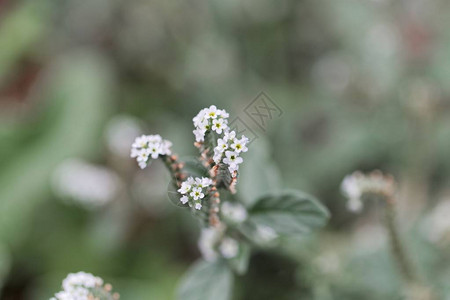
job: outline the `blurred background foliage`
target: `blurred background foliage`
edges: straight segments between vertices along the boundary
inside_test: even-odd
[[[129,146],[135,135],[158,133],[173,141],[175,151],[183,156],[195,155],[191,119],[201,108],[214,104],[237,116],[259,136],[247,152],[238,186],[239,196],[250,203],[266,187],[300,189],[317,196],[332,212],[330,224],[320,234],[303,240],[285,241],[281,252],[261,251],[252,256],[249,273],[236,282],[235,299],[400,299],[400,278],[386,244],[386,233],[381,225],[382,213],[378,203],[369,203],[361,215],[348,213],[338,187],[344,175],[357,169],[365,171],[378,168],[395,175],[399,183],[399,216],[408,247],[424,278],[450,300],[450,185],[450,84],[450,2],[443,0],[318,0],[314,1],[282,0],[207,1],[107,0],[1,0],[0,5],[0,299],[49,299],[67,273],[81,270],[94,273],[113,283],[124,299],[173,299],[180,276],[199,255],[196,245],[198,227],[188,214],[167,201],[166,188],[170,177],[159,162],[142,172],[128,156]],[[283,114],[270,120],[262,131],[243,111],[262,90],[283,110]]]

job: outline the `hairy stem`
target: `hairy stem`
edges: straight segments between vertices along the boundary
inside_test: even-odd
[[[401,239],[398,228],[397,224],[395,208],[393,201],[387,201],[386,212],[386,224],[388,231],[391,246],[391,250],[396,261],[398,265],[400,271],[405,281],[409,283],[418,282],[418,276],[416,272],[415,267],[412,262]]]

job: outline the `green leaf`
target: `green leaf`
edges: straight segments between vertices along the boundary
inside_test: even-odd
[[[233,282],[233,275],[227,264],[223,260],[219,260],[212,262],[207,262],[202,260],[195,263],[186,273],[180,285],[177,299],[182,300],[227,300],[231,299]]]
[[[325,225],[329,217],[328,210],[317,200],[313,197],[299,191],[286,191],[276,194],[269,194],[257,200],[253,206],[249,210],[250,215],[249,222],[258,225],[263,225],[271,228],[281,235],[295,235],[308,233],[315,229]]]
[[[250,144],[248,152],[243,154],[244,162],[239,169],[237,188],[237,193],[239,197],[247,206],[251,206],[256,199],[272,191],[280,189],[280,173],[276,165],[272,161],[268,143],[264,138],[260,137]]]
[[[177,190],[178,190],[177,186],[175,185],[174,180],[171,180],[168,186],[167,194],[169,199],[171,202],[173,204],[180,207],[188,207],[188,204],[184,204],[180,201],[181,195]]]
[[[183,170],[185,172],[190,176],[197,177],[207,177],[209,176],[208,171],[196,157],[185,157],[187,158],[182,158],[181,161],[185,163]]]
[[[250,258],[251,250],[249,245],[247,244],[241,243],[239,247],[239,252],[237,256],[228,260],[228,263],[230,266],[237,274],[242,275],[246,273],[248,268]]]
[[[62,56],[47,71],[47,76],[38,81],[35,89],[40,91],[39,95],[46,118],[42,122],[46,124],[44,131],[26,146],[16,149],[16,153],[0,171],[0,240],[13,244],[26,237],[31,220],[31,216],[39,203],[47,199],[49,193],[48,180],[57,164],[70,157],[85,157],[98,151],[101,147],[101,130],[111,110],[111,104],[115,79],[111,74],[110,63],[96,53],[87,51],[79,51]]]

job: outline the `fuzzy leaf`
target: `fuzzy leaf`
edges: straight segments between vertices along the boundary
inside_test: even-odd
[[[181,207],[188,207],[188,204],[183,204],[180,200],[180,199],[182,195],[177,191],[178,189],[173,180],[171,180],[168,186],[167,194],[170,201],[175,205]]]
[[[231,299],[233,280],[233,275],[227,264],[223,260],[219,260],[212,262],[208,262],[203,260],[195,263],[187,272],[184,276],[180,285],[177,299],[182,300],[208,300],[212,299],[217,300],[227,300]]]
[[[249,245],[241,243],[238,255],[237,256],[233,258],[228,260],[228,262],[230,266],[237,274],[242,275],[246,273],[248,268],[250,258],[251,250]]]
[[[185,164],[183,171],[187,173],[189,175],[187,176],[200,177],[207,177],[209,176],[208,171],[196,157],[187,157],[181,159]]]
[[[325,225],[329,217],[329,212],[318,200],[311,196],[298,191],[285,191],[278,194],[268,194],[258,199],[255,203],[249,210],[250,216],[249,221],[257,225],[264,225],[271,228],[281,235],[295,235],[308,233],[315,229]]]

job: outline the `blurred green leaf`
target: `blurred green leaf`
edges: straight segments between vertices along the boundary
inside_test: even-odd
[[[187,272],[182,280],[179,290],[178,299],[183,300],[228,300],[231,298],[233,281],[233,274],[227,265],[223,260],[219,260],[212,262],[207,262],[202,260],[195,263]]]
[[[237,191],[239,198],[243,200],[249,207],[255,200],[268,192],[276,190],[281,187],[281,182],[280,173],[277,167],[271,158],[268,143],[264,138],[259,138],[250,143],[248,152],[243,154],[244,162],[240,168],[238,178]]]
[[[47,5],[33,1],[26,1],[23,5],[19,5],[15,11],[4,18],[0,23],[0,53],[0,82],[10,70],[13,65],[18,62],[20,57],[32,49],[32,45],[36,44],[40,38],[44,35],[47,23],[49,21]]]
[[[8,241],[16,240],[26,235],[31,215],[36,205],[48,195],[48,179],[55,167],[64,159],[75,156],[85,156],[99,151],[101,143],[101,130],[109,111],[113,82],[107,62],[95,53],[82,51],[62,57],[53,67],[48,69],[48,74],[41,82],[42,95],[44,110],[52,111],[51,118],[45,118],[46,128],[40,137],[26,147],[19,148],[9,162],[0,172],[0,239]]]
[[[0,246],[0,290],[8,273],[11,266],[11,258],[6,248],[1,245]]]
[[[251,250],[249,245],[241,243],[239,248],[239,252],[237,256],[233,258],[228,260],[228,262],[230,266],[237,274],[242,275],[246,273],[247,272],[250,258]]]
[[[249,210],[249,221],[257,225],[262,225],[270,227],[278,233],[284,235],[295,235],[308,233],[315,229],[325,225],[329,217],[329,212],[320,202],[313,197],[298,191],[287,191],[277,194],[269,194],[257,200],[253,206]]]
[[[168,186],[167,194],[170,201],[170,202],[176,206],[181,207],[188,207],[188,203],[184,204],[180,201],[181,196],[179,192],[177,191],[178,189],[173,180],[171,180]]]

